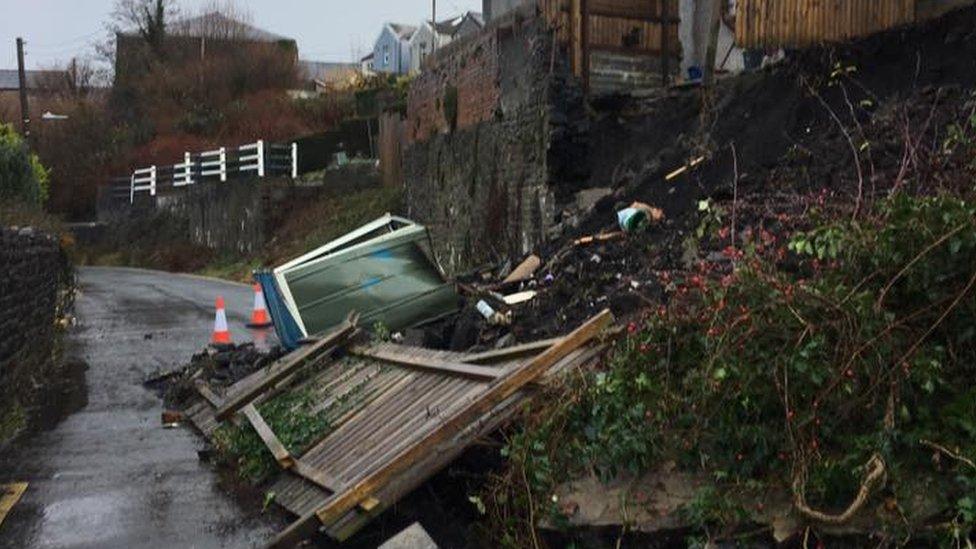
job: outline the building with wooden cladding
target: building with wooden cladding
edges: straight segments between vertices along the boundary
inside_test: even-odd
[[[487,20],[496,19],[521,7],[533,5],[544,16],[571,57],[574,71],[595,94],[658,85],[666,81],[682,80],[701,73],[709,37],[711,14],[714,9],[722,9],[715,70],[734,72],[746,68],[746,51],[783,47],[805,47],[820,43],[847,40],[942,15],[956,8],[972,4],[974,0],[484,0],[483,9]]]

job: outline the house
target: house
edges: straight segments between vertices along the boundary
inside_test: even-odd
[[[238,53],[244,50],[268,52],[280,56],[282,63],[296,64],[298,60],[297,42],[293,39],[264,30],[214,11],[195,17],[180,20],[167,24],[167,34],[161,47],[167,63],[176,64],[205,59],[227,53]],[[117,86],[139,76],[146,70],[152,58],[152,48],[136,30],[116,33],[115,77]]]
[[[462,15],[438,22],[424,21],[410,39],[410,73],[417,73],[421,71],[425,59],[434,51],[444,46],[460,37],[479,32],[484,26],[484,21],[481,13],[470,11]]]
[[[483,21],[489,22],[506,14],[524,5],[531,4],[535,0],[483,0],[482,7]]]
[[[299,67],[302,80],[305,89],[322,92],[341,88],[352,82],[360,71],[360,65],[355,63],[321,62],[317,61],[299,60]]]
[[[375,57],[374,53],[370,52],[359,60],[360,72],[365,76],[369,76],[375,74],[375,72],[373,69],[373,64]]]
[[[374,44],[372,70],[379,73],[398,74],[408,74],[411,64],[410,39],[417,30],[415,26],[396,23],[386,23]]]
[[[55,89],[60,86],[64,86],[70,81],[68,73],[64,71],[52,70],[25,70],[26,87],[31,94],[35,93]],[[9,94],[19,95],[20,86],[18,69],[0,69],[0,94],[5,96]]]

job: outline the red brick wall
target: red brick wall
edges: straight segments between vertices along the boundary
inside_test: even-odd
[[[446,101],[451,89],[457,89],[457,129],[465,129],[493,119],[498,108],[501,93],[499,79],[499,59],[497,30],[490,30],[477,35],[471,36],[449,45],[437,52],[437,57],[428,61],[423,72],[412,83],[408,94],[407,139],[408,143],[424,141],[433,135],[451,130],[445,111]]]

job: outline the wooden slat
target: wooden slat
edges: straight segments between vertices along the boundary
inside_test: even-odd
[[[470,424],[543,374],[554,364],[595,337],[612,322],[612,314],[605,310],[547,350],[529,361],[526,365],[496,381],[478,398],[467,405],[417,443],[411,446],[361,480],[351,489],[338,493],[314,513],[303,516],[272,541],[271,547],[289,547],[318,528],[317,522],[326,525],[334,524],[341,516],[372,496],[376,491],[397,474],[409,469],[446,439],[459,433]]]
[[[209,404],[218,409],[223,404],[223,400],[215,393],[207,382],[201,379],[197,379],[194,384],[197,391]]]
[[[342,490],[344,485],[340,480],[319,469],[312,466],[300,459],[296,459],[289,471],[312,483],[319,487],[332,493],[336,493]],[[362,512],[370,513],[382,503],[374,498],[368,498],[357,506]]]
[[[546,349],[559,342],[561,338],[552,338],[513,346],[505,348],[469,355],[464,358],[463,362],[471,364],[489,363],[512,359],[535,353]]]
[[[341,326],[328,335],[311,345],[294,352],[277,361],[269,367],[249,376],[246,381],[235,386],[236,390],[233,394],[228,396],[224,404],[217,409],[216,418],[220,421],[225,420],[258,397],[273,385],[287,376],[305,362],[333,352],[336,345],[351,335],[355,330],[355,324],[351,321],[345,321]]]
[[[292,472],[320,487],[332,493],[336,493],[343,489],[344,485],[340,480],[331,475],[312,466],[302,459],[296,459],[291,469]]]
[[[439,360],[421,358],[404,353],[398,353],[387,349],[360,347],[353,347],[348,350],[353,355],[371,358],[399,365],[431,372],[465,377],[477,380],[490,381],[500,377],[498,369],[467,364],[455,363]]]
[[[741,47],[805,46],[827,41],[847,40],[916,21],[917,0],[811,0],[738,0],[736,15],[736,43]]]
[[[0,526],[8,514],[21,498],[28,488],[28,482],[20,482],[7,485],[0,485]]]
[[[253,404],[248,404],[242,410],[245,416],[271,453],[275,458],[279,465],[285,469],[289,469],[293,466],[295,461]]]

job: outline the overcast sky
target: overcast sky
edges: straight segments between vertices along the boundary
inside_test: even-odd
[[[385,20],[414,24],[430,16],[431,0],[237,0],[234,4],[251,14],[252,24],[278,34],[295,38],[298,42],[300,55],[304,59],[330,61],[351,61],[355,52],[368,51]],[[92,55],[95,41],[104,41],[107,35],[105,25],[115,0],[0,0],[0,69],[17,67],[15,40],[18,35],[26,40],[27,64],[29,69],[44,68],[59,62],[65,64],[74,56]],[[482,0],[437,0],[438,18],[443,18],[469,10],[480,11]],[[177,0],[184,14],[196,14],[213,0]]]

